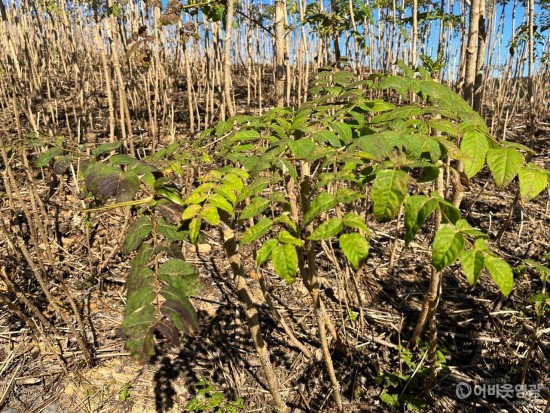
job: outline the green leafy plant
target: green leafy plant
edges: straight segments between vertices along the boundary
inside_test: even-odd
[[[425,364],[425,359],[430,347],[427,343],[421,343],[418,347],[418,351],[414,352],[404,347],[399,347],[400,357],[406,368],[407,372],[382,372],[374,381],[387,390],[380,395],[380,400],[389,408],[393,410],[403,406],[409,411],[424,411],[428,402],[417,396],[423,392],[423,387],[430,374],[430,366]],[[444,371],[448,371],[445,355],[447,351],[441,347],[436,350],[436,368],[440,369]]]
[[[420,77],[403,65],[404,76],[373,76],[362,81],[349,72],[327,68],[319,74],[308,102],[298,108],[276,108],[260,116],[235,116],[203,132],[196,148],[207,145],[209,140],[218,145],[211,163],[201,162],[208,170],[199,177],[193,190],[185,198],[173,180],[182,174],[182,162],[166,161],[173,157],[178,145],[172,145],[140,161],[125,155],[104,156],[115,147],[101,146],[81,172],[87,189],[98,199],[116,198],[120,205],[138,205],[137,218],[127,230],[122,252],[127,254],[137,251],[128,278],[128,301],[123,328],[128,337],[127,347],[143,363],[153,355],[154,332],[158,331],[176,343],[179,332],[191,332],[198,322],[188,298],[195,290],[196,271],[182,260],[175,245],[187,240],[196,245],[207,227],[217,227],[233,274],[261,360],[269,357],[256,320],[254,307],[247,295],[242,251],[252,251],[256,266],[260,268],[271,265],[276,274],[289,285],[299,278],[310,292],[318,326],[321,346],[338,408],[343,409],[327,339],[327,328],[331,331],[332,322],[323,305],[316,261],[319,252],[335,251],[333,258],[356,272],[368,259],[370,235],[369,222],[395,222],[403,209],[405,241],[408,246],[420,230],[428,225],[433,215],[440,218],[433,238],[431,265],[440,272],[459,260],[469,283],[474,285],[485,268],[505,296],[511,292],[514,280],[510,266],[488,247],[489,235],[473,227],[463,218],[460,210],[433,188],[444,174],[453,174],[453,160],[464,164],[463,179],[470,179],[487,165],[497,185],[503,189],[518,176],[522,203],[531,200],[548,185],[548,171],[527,162],[523,153],[529,148],[508,143],[501,144],[491,137],[483,120],[455,93],[432,80],[429,73],[420,67]],[[386,91],[407,98],[411,93],[418,96],[416,103],[399,106],[383,100],[366,98],[368,89]],[[264,369],[274,398],[278,393],[270,365],[266,363]],[[149,195],[141,200],[132,200],[138,192]],[[50,160],[62,155],[52,150]],[[154,166],[163,159],[162,167]]]
[[[181,219],[183,204],[180,191],[173,182],[172,174],[181,172],[193,159],[184,151],[177,152],[180,146],[176,143],[156,152],[149,157],[139,160],[124,154],[112,154],[120,147],[120,143],[103,144],[91,150],[92,157],[86,157],[80,150],[69,151],[57,143],[37,157],[36,166],[43,167],[51,164],[55,173],[59,161],[68,159],[67,153],[82,160],[79,173],[89,194],[96,200],[103,203],[112,200],[116,203],[87,209],[86,213],[126,206],[138,207],[136,218],[125,230],[121,249],[122,255],[134,254],[127,278],[127,297],[123,330],[127,337],[126,347],[138,362],[145,363],[155,354],[155,334],[160,334],[175,344],[179,343],[179,333],[191,333],[197,328],[197,316],[188,296],[198,293],[197,270],[184,260],[181,251],[183,242],[189,239],[189,231],[182,228]],[[134,199],[139,192],[141,199]]]
[[[228,413],[236,413],[241,410],[246,408],[244,398],[238,397],[236,400],[228,401],[224,392],[219,390],[206,379],[203,378],[195,384],[196,390],[196,395],[185,405],[185,411],[190,412],[205,412]]]

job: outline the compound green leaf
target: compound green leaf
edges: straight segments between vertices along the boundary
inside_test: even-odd
[[[311,139],[303,138],[296,141],[292,141],[288,144],[293,153],[295,157],[301,158],[308,159],[311,154],[315,148],[315,143]]]
[[[274,222],[279,222],[284,224],[295,232],[297,231],[297,226],[295,222],[286,214],[288,213],[285,213],[279,216],[280,217],[275,218]]]
[[[392,169],[388,169],[377,172],[371,191],[371,196],[373,203],[373,210],[375,219],[382,222],[386,222],[396,217],[407,192],[409,181],[409,175],[403,171]]]
[[[211,225],[216,226],[220,224],[221,220],[218,212],[218,208],[211,204],[205,204],[201,212],[201,217],[207,222]]]
[[[323,192],[313,200],[308,211],[304,215],[303,221],[305,226],[312,221],[316,217],[322,213],[334,207],[337,203],[336,198],[331,194],[327,192]]]
[[[521,168],[519,172],[519,181],[520,193],[522,202],[527,202],[533,199],[545,189],[548,184],[548,172],[539,167],[536,164],[530,163],[525,167]]]
[[[463,236],[458,232],[449,224],[443,224],[436,233],[432,247],[432,263],[437,270],[440,271],[444,268],[454,263],[457,258],[463,251],[465,241]]]
[[[489,235],[481,231],[474,228],[464,219],[459,219],[455,224],[457,230],[466,235],[473,236],[471,237],[478,238],[483,238],[488,239]]]
[[[208,203],[216,207],[217,208],[227,212],[231,215],[233,215],[234,211],[232,206],[222,195],[215,193],[208,197]]]
[[[285,230],[282,230],[278,235],[278,241],[284,244],[290,244],[298,246],[303,246],[303,241],[295,237]]]
[[[518,173],[524,161],[524,156],[518,151],[512,148],[493,148],[488,150],[487,155],[487,163],[497,186],[501,189],[509,185]]]
[[[166,316],[178,330],[184,333],[193,333],[198,327],[198,321],[196,312],[188,298],[185,296],[181,296],[178,300],[170,299],[166,300],[162,305],[161,310],[162,314]],[[173,338],[172,341],[176,341]]]
[[[350,143],[352,141],[353,137],[352,131],[351,127],[347,124],[342,122],[334,122],[329,126],[331,126],[338,136],[340,140],[346,144]]]
[[[181,259],[170,259],[160,264],[158,271],[158,279],[175,290],[167,293],[166,298],[171,298],[176,299],[182,296],[186,296],[196,294],[198,290],[195,281],[198,273],[195,267]]]
[[[201,205],[197,204],[191,204],[183,211],[182,216],[182,220],[188,220],[193,218],[196,217],[201,209]]]
[[[484,165],[486,155],[489,149],[489,144],[484,134],[477,131],[472,131],[467,133],[466,133],[461,142],[461,150],[466,157],[464,160],[464,171],[467,177],[470,178],[477,174],[481,170]]]
[[[349,234],[342,234],[339,238],[339,244],[346,257],[350,263],[356,269],[362,261],[368,256],[369,250],[369,244],[365,237],[357,233],[353,233]]]
[[[57,147],[52,147],[47,150],[41,154],[39,156],[35,163],[35,166],[39,168],[43,167],[49,164],[52,159],[57,156],[59,156],[63,154],[63,150],[61,148]]]
[[[92,153],[95,157],[96,156],[113,151],[117,149],[121,146],[121,142],[115,142],[113,143],[107,143],[100,145],[93,150],[92,149]]]
[[[413,195],[406,200],[404,211],[405,237],[405,241],[407,245],[410,243],[418,231],[422,226],[426,220],[437,207],[439,202],[435,199],[429,198],[423,195]]]
[[[506,296],[510,293],[513,287],[514,280],[513,277],[513,273],[510,267],[506,261],[494,256],[490,255],[486,255],[484,261],[485,268],[487,269],[493,279],[500,289],[503,295]]]
[[[122,254],[129,254],[136,249],[137,249],[144,239],[151,233],[152,229],[152,224],[150,216],[146,215],[143,215],[137,219],[129,226],[123,243],[122,250]]]
[[[362,230],[364,232],[367,234],[371,234],[366,224],[364,219],[362,217],[355,213],[346,213],[342,219],[342,223],[346,226]]]
[[[250,204],[245,207],[240,214],[239,219],[242,220],[257,216],[263,212],[269,207],[270,203],[271,202],[267,199],[259,196],[251,199]]]
[[[337,192],[336,197],[338,202],[346,204],[365,197],[364,196],[364,195],[356,191],[349,188],[340,188]]]
[[[461,266],[464,273],[470,285],[473,286],[477,281],[480,275],[484,265],[484,255],[481,251],[474,249],[470,249],[463,252],[460,258]]]
[[[279,245],[279,241],[276,239],[269,239],[264,242],[262,246],[258,249],[256,256],[256,263],[259,267],[261,265],[270,257],[274,247],[278,245]]]
[[[289,284],[293,283],[295,281],[298,264],[298,258],[295,245],[289,244],[285,244],[283,245],[278,245],[274,246],[271,256],[274,270],[281,278]]]
[[[312,233],[309,237],[309,239],[315,241],[327,239],[331,237],[335,236],[341,232],[343,228],[342,220],[337,218],[332,218],[327,221],[319,225]]]
[[[253,242],[261,237],[266,234],[273,224],[272,220],[268,218],[261,218],[255,225],[246,229],[241,238],[240,242],[242,245]]]
[[[249,197],[257,194],[265,189],[269,184],[269,178],[265,177],[259,177],[254,180],[251,184],[245,186],[240,194],[238,196],[236,200],[241,201]]]
[[[194,244],[198,241],[198,237],[199,237],[202,220],[200,216],[196,216],[198,217],[193,218],[189,224],[189,237],[190,241]]]

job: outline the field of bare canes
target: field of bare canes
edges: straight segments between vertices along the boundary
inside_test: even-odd
[[[528,19],[529,4],[510,2],[518,35],[511,47],[503,41],[508,14],[489,1],[456,2],[463,19],[453,14],[453,2],[392,4],[351,2],[195,2],[78,2],[21,0],[0,3],[0,412],[316,412],[425,411],[550,412],[550,296],[547,291],[550,263],[550,90],[548,29]],[[431,139],[436,144],[413,155],[408,145],[380,143],[357,149],[354,142],[378,133],[384,139]],[[471,63],[471,9],[476,5],[486,23],[474,47],[486,63]],[[404,189],[392,184],[380,210],[380,176],[390,171],[405,180]],[[505,165],[501,178],[489,153],[501,150],[518,165]],[[437,234],[452,227],[454,238],[436,260]],[[481,155],[461,143],[472,136],[488,146]],[[277,155],[257,174],[264,152],[272,144]],[[418,208],[411,222],[412,198],[438,207]],[[460,99],[457,110],[436,93]],[[539,2],[540,20],[548,19],[548,4]],[[472,271],[465,266],[468,251],[475,255]],[[524,21],[515,22],[516,10],[525,9]],[[278,152],[276,138],[282,137],[286,150]]]

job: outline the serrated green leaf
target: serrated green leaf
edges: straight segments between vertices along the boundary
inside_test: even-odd
[[[225,211],[231,215],[234,215],[234,211],[232,206],[222,195],[215,193],[211,195],[208,198],[207,202],[212,205],[224,211]]]
[[[152,224],[150,216],[146,215],[142,215],[142,216],[135,220],[128,228],[123,244],[121,252],[126,255],[137,249],[146,237],[151,233],[152,229]]]
[[[310,206],[308,210],[304,215],[303,220],[303,224],[306,225],[312,221],[316,217],[322,213],[336,206],[337,202],[336,198],[331,194],[327,192],[323,192],[312,201]]]
[[[486,158],[487,164],[491,172],[497,186],[501,189],[509,185],[518,173],[525,159],[521,153],[512,148],[493,148],[488,150]]]
[[[303,246],[303,241],[295,237],[285,230],[282,230],[278,235],[278,240],[283,244],[290,244],[298,246]]]
[[[413,195],[406,200],[404,211],[405,237],[405,241],[408,246],[420,228],[431,214],[438,206],[438,201],[435,199],[427,197],[423,195]]]
[[[160,197],[165,198],[176,204],[181,206],[185,206],[185,204],[179,193],[174,191],[167,188],[161,188],[156,191],[156,195]]]
[[[125,317],[122,324],[123,331],[127,337],[125,347],[137,361],[143,364],[147,362],[154,354],[153,326],[156,321],[155,313],[155,309],[152,304],[156,296],[152,286],[154,280],[153,271],[147,266],[152,256],[152,247],[146,244],[142,244],[135,257],[132,261],[126,284],[127,288],[127,297],[125,311]]]
[[[237,199],[239,202],[249,197],[257,194],[264,190],[269,184],[269,178],[265,177],[258,177],[250,184],[245,186],[240,194],[238,195]]]
[[[227,120],[225,121],[221,121],[216,124],[215,130],[215,134],[217,138],[219,138],[223,135],[232,130],[233,126],[233,122],[231,120]]]
[[[307,138],[303,138],[298,140],[289,142],[288,146],[289,146],[295,157],[300,158],[308,159],[311,154],[315,148],[315,143],[311,139]]]
[[[432,120],[427,123],[430,127],[445,133],[453,137],[457,137],[460,131],[457,125],[448,120],[444,119],[439,119],[435,120]]]
[[[342,219],[342,223],[346,226],[362,230],[364,232],[368,235],[370,235],[370,232],[363,218],[355,213],[346,213]]]
[[[244,220],[258,215],[265,211],[269,206],[271,202],[267,199],[259,196],[251,199],[250,204],[245,207],[242,211],[239,217],[240,220]]]
[[[275,223],[280,222],[286,225],[291,229],[296,232],[297,230],[297,226],[287,214],[283,214],[273,220]]]
[[[381,222],[386,222],[391,220],[397,216],[400,207],[406,195],[410,178],[404,171],[392,169],[386,169],[378,172],[372,186],[371,193],[371,198],[373,202],[373,210],[375,219]]]
[[[369,250],[369,244],[365,237],[357,233],[352,233],[350,234],[342,234],[339,238],[339,245],[347,259],[354,268],[357,268],[362,261],[368,256]]]
[[[459,219],[455,224],[457,230],[466,235],[473,236],[471,237],[478,238],[483,238],[487,239],[490,238],[489,235],[481,231],[474,228],[464,219]]]
[[[171,299],[177,301],[185,299],[188,296],[198,293],[199,287],[196,281],[198,273],[194,266],[180,259],[171,259],[159,265],[158,274],[158,279],[165,284],[161,292],[166,299]]]
[[[280,157],[276,159],[276,164],[283,174],[284,175],[288,175],[294,179],[294,180],[298,180],[298,175],[295,167],[288,159]]]
[[[188,231],[180,230],[177,225],[167,223],[164,218],[161,218],[156,228],[159,234],[160,234],[170,241],[183,241],[189,239]]]
[[[211,225],[216,226],[220,224],[221,220],[218,212],[218,208],[211,204],[205,204],[201,212],[201,217],[207,222]]]
[[[63,154],[63,149],[62,149],[58,147],[52,147],[47,150],[41,154],[40,154],[35,163],[35,166],[39,168],[43,167],[49,164],[52,159],[57,156],[59,156]]]
[[[481,251],[474,249],[470,249],[463,252],[460,257],[461,266],[464,273],[470,285],[473,286],[477,281],[480,275],[484,265],[484,255]]]
[[[334,122],[330,124],[330,125],[334,131],[335,131],[339,138],[344,144],[348,144],[352,142],[353,138],[353,133],[351,128],[348,124],[341,122]]]
[[[94,156],[98,156],[102,154],[110,152],[117,149],[121,146],[121,142],[115,142],[113,143],[106,143],[99,146],[93,150],[92,149],[92,153]]]
[[[373,123],[378,123],[385,122],[397,119],[403,119],[405,120],[413,118],[413,117],[424,113],[424,109],[419,107],[413,106],[400,106],[388,112],[386,112],[373,118],[371,121]]]
[[[109,163],[112,165],[132,165],[141,163],[136,159],[126,154],[117,154],[110,157],[109,158]]]
[[[227,139],[226,144],[226,145],[230,145],[238,141],[247,141],[256,140],[260,138],[260,134],[258,131],[251,129],[244,129],[246,130],[241,130],[234,134],[231,138]]]
[[[233,205],[234,205],[237,199],[236,193],[236,189],[230,184],[224,183],[215,188],[214,192],[222,196],[226,199]]]
[[[327,239],[337,235],[341,232],[343,228],[343,224],[341,219],[337,218],[332,218],[325,222],[324,222],[317,227],[308,238],[309,239],[315,241]]]
[[[399,407],[399,395],[397,394],[384,393],[379,395],[380,399],[384,404],[390,408],[395,408]]]
[[[200,232],[200,231],[202,220],[200,216],[196,216],[198,217],[193,218],[189,224],[189,238],[191,242],[191,243],[195,244],[197,243]]]
[[[492,278],[498,286],[505,297],[512,291],[514,282],[513,273],[510,267],[506,261],[494,256],[490,255],[486,255],[484,261],[484,265],[490,274]]]
[[[527,202],[533,199],[547,187],[548,183],[548,172],[539,167],[536,164],[530,163],[525,167],[521,168],[519,172],[519,184],[521,199],[522,202]]]
[[[191,204],[183,211],[182,216],[182,220],[188,220],[193,218],[197,216],[201,209],[201,205],[197,204]]]
[[[350,203],[356,200],[361,199],[365,197],[364,195],[356,191],[349,188],[341,188],[337,190],[336,198],[339,203],[343,203],[345,204]]]
[[[450,141],[449,140],[442,137],[436,137],[435,139],[440,143],[447,152],[451,158],[455,160],[459,160],[464,162],[468,159],[467,158],[461,150],[454,142]]]
[[[489,144],[484,134],[478,131],[472,131],[465,134],[463,138],[460,146],[463,153],[466,157],[464,160],[464,171],[467,177],[471,178],[481,170],[485,163],[485,158],[489,149]]]
[[[298,258],[295,245],[290,244],[286,244],[282,245],[277,245],[273,247],[271,254],[273,267],[276,273],[285,281],[289,284],[293,283],[295,281],[298,265]]]
[[[256,264],[259,266],[263,264],[271,255],[272,251],[275,246],[279,244],[279,241],[276,239],[269,239],[264,242],[262,246],[258,249],[256,256]]]
[[[438,194],[434,191],[431,195],[435,200],[436,198],[438,202],[438,206],[442,213],[442,223],[451,223],[455,224],[461,217],[461,211],[453,204],[445,200]]]
[[[241,192],[244,186],[243,179],[247,179],[248,174],[246,172],[236,168],[233,168],[232,172],[227,174],[222,178],[222,182],[231,186],[233,190],[237,193]]]
[[[197,188],[192,194],[185,199],[184,203],[187,204],[200,204],[208,197],[208,193],[206,191],[202,191]]]
[[[463,251],[465,241],[463,236],[458,232],[449,224],[442,224],[435,235],[432,247],[432,263],[437,270],[440,271],[444,268],[454,263],[457,258]]]
[[[272,220],[268,218],[261,218],[255,225],[246,229],[241,238],[239,242],[243,245],[250,243],[258,239],[267,233],[273,224]]]

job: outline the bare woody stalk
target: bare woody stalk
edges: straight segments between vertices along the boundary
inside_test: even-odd
[[[327,332],[327,327],[331,327],[332,324],[325,310],[320,297],[320,284],[317,272],[315,252],[312,241],[308,239],[313,231],[313,222],[303,228],[305,240],[303,250],[304,248],[307,258],[306,264],[299,257],[299,268],[304,284],[310,293],[319,331],[319,337],[326,369],[333,387],[333,396],[339,412],[344,412],[343,402],[340,391],[340,386],[334,368],[328,343]],[[305,215],[310,207],[310,197],[312,189],[311,184],[311,177],[310,164],[302,161],[301,166],[302,176],[300,188],[300,206]]]
[[[275,0],[275,102],[276,106],[284,106],[285,82],[285,73],[284,60],[285,50],[284,27],[286,11],[286,0]]]
[[[288,409],[282,398],[274,369],[270,360],[270,354],[262,333],[260,326],[258,312],[251,298],[251,294],[246,282],[246,276],[245,271],[241,263],[241,259],[234,233],[230,226],[223,222],[220,228],[220,234],[223,240],[223,246],[233,273],[233,280],[237,289],[237,293],[240,300],[244,306],[247,322],[255,348],[258,354],[262,368],[264,372],[268,387],[279,413],[286,413]],[[228,220],[227,215],[221,219]]]
[[[235,115],[235,109],[233,104],[232,89],[231,59],[232,41],[232,28],[234,13],[234,6],[235,8],[234,0],[227,0],[226,14],[225,31],[224,46],[223,71],[224,80],[223,83],[223,94],[226,105],[227,114],[230,118]]]
[[[532,138],[535,131],[535,126],[536,114],[534,106],[534,92],[533,77],[534,55],[534,0],[528,0],[528,19],[529,33],[528,46],[529,50],[528,61],[528,96],[527,94],[529,105],[529,137]]]

